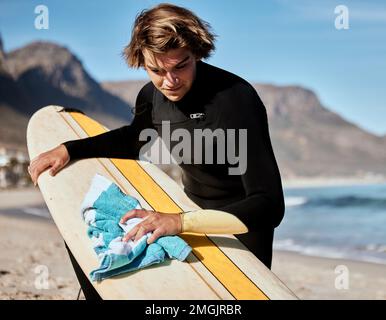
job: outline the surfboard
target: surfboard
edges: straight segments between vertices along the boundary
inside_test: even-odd
[[[183,233],[179,235],[192,247],[192,251],[185,261],[169,260],[159,264],[98,282],[93,282],[94,287],[103,299],[132,299],[245,300],[297,299],[295,295],[233,235],[222,235]],[[177,213],[201,209],[194,202],[190,200],[179,185],[158,167],[147,161],[124,159],[93,158],[72,162],[54,177],[48,175],[48,170],[41,174],[38,180],[38,185],[57,228],[86,275],[100,265],[86,232],[87,227],[81,217],[80,206],[90,186],[92,178],[98,173],[113,181],[126,193],[138,199],[143,208],[160,212]],[[27,130],[27,142],[30,159],[66,141],[97,135],[107,131],[106,127],[82,113],[58,106],[47,106],[37,111],[30,119]]]

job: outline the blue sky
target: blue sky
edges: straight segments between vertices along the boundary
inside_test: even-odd
[[[386,1],[332,0],[309,1],[305,0],[239,1],[225,0],[182,0],[169,2],[187,7],[211,24],[217,36],[217,50],[208,62],[237,74],[252,82],[270,83],[280,85],[299,85],[313,90],[319,97],[323,105],[371,132],[380,135],[386,134]],[[6,52],[36,40],[53,41],[69,48],[83,63],[87,71],[98,81],[110,80],[143,79],[147,76],[143,71],[129,70],[121,57],[122,48],[127,44],[135,16],[141,10],[163,1],[140,0],[78,1],[42,0],[38,1],[16,0],[0,0],[0,30]],[[38,4],[45,4],[49,10],[49,30],[36,30],[34,26],[35,15],[34,10]],[[345,4],[349,10],[349,30],[339,30],[335,28],[335,6]]]

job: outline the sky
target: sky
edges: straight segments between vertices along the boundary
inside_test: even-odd
[[[324,106],[373,134],[386,135],[386,0],[363,1],[359,0],[275,0],[267,1],[245,0],[183,0],[169,2],[190,9],[209,23],[217,36],[216,51],[207,62],[237,74],[250,82],[268,83],[276,85],[297,85],[313,90]],[[53,41],[70,49],[82,62],[88,73],[98,81],[137,79],[148,79],[145,71],[129,69],[121,56],[122,49],[130,41],[131,30],[135,17],[140,11],[166,1],[138,0],[83,1],[39,0],[0,0],[0,31],[6,53],[36,40]],[[35,29],[35,20],[38,15],[35,11],[37,5],[45,5],[49,11],[48,29]],[[344,5],[348,10],[348,29],[337,29],[335,23],[340,13],[334,13],[337,5]]]

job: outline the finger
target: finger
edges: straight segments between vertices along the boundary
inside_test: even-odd
[[[150,244],[157,240],[157,239],[165,234],[164,230],[160,228],[159,228],[155,230],[152,235],[148,238],[147,243]]]
[[[134,237],[138,231],[140,227],[140,224],[139,224],[134,227],[123,237],[122,241],[128,242],[126,241],[128,241]]]
[[[42,172],[46,170],[49,166],[50,165],[48,161],[44,161],[40,162],[35,165],[31,166],[31,177],[33,181],[35,184],[36,186],[37,179]]]
[[[36,186],[38,177],[40,174],[40,173],[36,167],[34,168],[32,168],[31,171],[31,178],[35,186]]]
[[[36,186],[36,167],[32,166],[31,166],[29,171],[30,173],[31,179]]]
[[[45,158],[42,158],[42,155],[44,154],[40,154],[40,155],[34,158],[30,161],[30,167],[34,167],[35,166]]]
[[[32,165],[38,160],[39,156],[38,156],[34,158],[30,161],[30,167]]]
[[[149,225],[142,225],[139,229],[135,237],[134,242],[138,241],[139,240],[146,234],[149,232],[153,231],[155,228],[153,226]]]
[[[56,164],[52,166],[49,172],[51,176],[55,176],[58,171],[60,171],[61,166],[60,163],[56,163]]]
[[[126,234],[123,240],[124,241],[129,241],[131,238],[134,242],[138,240],[144,235],[148,232],[149,228],[148,226],[144,226],[143,224],[138,224],[138,225],[134,227],[131,231]]]
[[[128,220],[135,217],[142,218],[146,217],[148,214],[147,210],[141,209],[134,209],[129,211],[121,217],[120,223],[124,223]]]

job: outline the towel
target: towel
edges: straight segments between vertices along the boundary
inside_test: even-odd
[[[130,219],[124,224],[120,223],[121,217],[128,211],[135,209],[141,209],[141,205],[137,199],[124,193],[117,185],[101,175],[96,174],[93,178],[89,189],[81,205],[81,214],[83,219],[88,226],[87,234],[92,241],[94,250],[100,263],[99,267],[90,273],[91,281],[100,281],[107,278],[132,271],[144,268],[154,264],[163,262],[165,257],[178,259],[180,261],[184,261],[191,251],[191,247],[183,240],[177,236],[164,236],[159,238],[148,246],[147,239],[153,234],[150,232],[137,241],[129,240],[127,243],[122,241],[123,236],[144,219],[140,218],[134,218]]]

